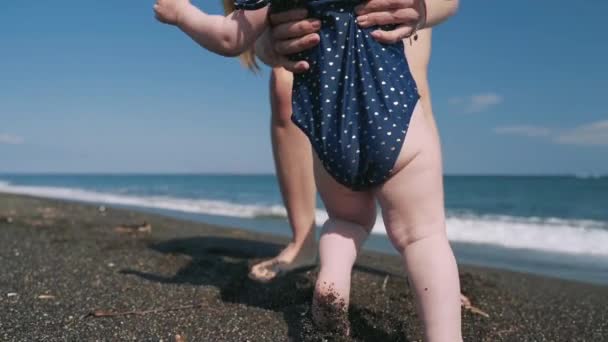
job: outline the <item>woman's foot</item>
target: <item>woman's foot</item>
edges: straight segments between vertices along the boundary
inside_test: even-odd
[[[317,248],[314,238],[303,244],[297,245],[293,242],[288,244],[277,256],[271,259],[260,262],[252,266],[249,273],[249,278],[255,281],[266,283],[271,281],[287,273],[305,268],[314,267],[317,263]]]

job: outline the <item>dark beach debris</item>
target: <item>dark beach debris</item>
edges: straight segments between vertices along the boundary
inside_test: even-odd
[[[100,318],[113,317],[135,315],[139,316],[149,314],[165,312],[179,311],[184,310],[188,310],[200,308],[205,305],[201,303],[195,304],[182,306],[163,308],[158,309],[142,310],[138,310],[118,312],[114,311],[104,310],[96,310],[92,311],[87,314],[82,316],[81,319],[90,318],[88,317],[96,318]]]
[[[44,207],[40,208],[36,208],[38,209],[36,210],[40,215],[43,220],[52,220],[58,218],[62,216],[60,212],[56,209],[51,207]]]
[[[145,221],[143,223],[139,224],[123,224],[115,227],[114,230],[119,233],[151,233],[152,229],[152,228],[151,224]]]
[[[27,218],[26,223],[34,227],[39,227],[48,226],[53,223],[45,220],[32,219],[28,219]]]
[[[473,306],[469,298],[462,294],[461,295],[461,304],[464,309],[469,311],[473,313],[473,314],[477,314],[485,317],[487,318],[491,317],[488,314],[477,307]]]

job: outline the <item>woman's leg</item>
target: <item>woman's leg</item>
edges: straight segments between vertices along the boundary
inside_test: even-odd
[[[291,98],[293,77],[291,73],[283,69],[275,68],[272,72],[270,83],[271,106],[272,110],[271,131],[273,149],[276,171],[284,203],[293,235],[292,240],[280,254],[272,259],[264,261],[253,266],[250,273],[252,279],[260,281],[269,281],[273,279],[281,272],[302,266],[316,263],[315,219],[315,190],[311,147],[307,137],[291,120],[292,109]]]
[[[376,215],[375,201],[372,192],[354,192],[336,182],[323,168],[320,162],[315,157],[315,176],[318,188],[330,218],[324,225],[319,243],[320,268],[314,294],[312,312],[314,321],[319,328],[349,334],[348,309],[350,298],[351,272],[359,252],[375,221]]]
[[[419,315],[424,326],[425,341],[461,341],[460,289],[457,265],[446,234],[441,159],[439,143],[428,120],[426,120],[420,104],[416,109],[404,142],[404,146],[395,167],[396,172],[389,180],[377,189],[377,193],[388,235],[394,245],[403,257],[409,280],[414,290]]]

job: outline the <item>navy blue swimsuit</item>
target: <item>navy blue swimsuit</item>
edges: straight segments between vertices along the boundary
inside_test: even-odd
[[[390,176],[404,141],[411,117],[419,97],[417,89],[405,57],[403,43],[381,44],[369,34],[378,27],[362,29],[357,26],[354,9],[360,0],[235,0],[238,9],[259,9],[271,2],[271,12],[278,12],[293,8],[306,7],[310,16],[321,20],[320,42],[316,47],[291,57],[295,60],[307,60],[312,68],[308,72],[294,75],[292,121],[308,136],[315,151],[327,171],[335,180],[353,190],[366,190],[387,180]]]

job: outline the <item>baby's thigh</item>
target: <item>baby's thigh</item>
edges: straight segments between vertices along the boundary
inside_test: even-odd
[[[376,193],[382,209],[384,221],[388,234],[400,244],[406,244],[439,232],[445,232],[445,219],[441,154],[439,142],[423,112],[420,105],[418,105],[411,120],[404,144],[394,169],[394,173],[387,181],[377,188]]]
[[[314,171],[317,188],[330,218],[345,221],[363,226],[366,230],[370,231],[375,222],[376,216],[376,208],[374,194],[370,191],[353,191],[336,181],[324,168],[316,153],[314,153]]]

